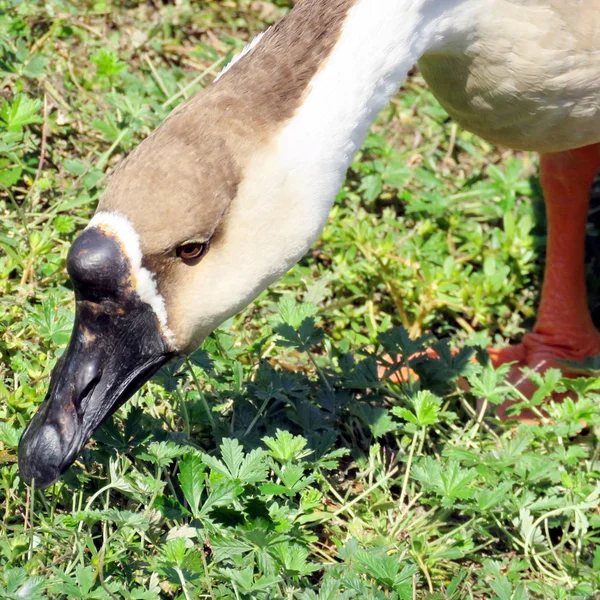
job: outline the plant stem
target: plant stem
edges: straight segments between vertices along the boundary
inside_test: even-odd
[[[214,417],[213,419],[212,413],[204,395],[196,375],[188,358],[186,358],[186,363],[190,372],[197,389],[200,399],[204,408],[206,412],[212,429],[214,430],[215,426]]]
[[[399,501],[399,506],[402,507],[407,492],[407,488],[411,469],[417,442],[419,436],[417,432],[415,432],[412,441],[407,462],[401,493]]]
[[[175,570],[179,578],[182,588],[186,600],[192,600],[186,585],[185,579],[181,570],[179,567],[175,567]]]

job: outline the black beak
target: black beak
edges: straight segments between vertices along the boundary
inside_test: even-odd
[[[44,488],[56,482],[72,463],[91,436],[106,419],[129,398],[163,365],[175,355],[161,331],[160,323],[152,308],[141,300],[134,289],[135,282],[130,263],[117,239],[99,229],[91,228],[84,231],[71,248],[67,261],[67,267],[76,292],[76,313],[74,327],[69,345],[53,371],[47,396],[22,435],[19,446],[19,468],[24,479],[30,484],[35,480],[36,487]]]

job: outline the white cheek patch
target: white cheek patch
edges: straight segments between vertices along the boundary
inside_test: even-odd
[[[153,273],[142,265],[142,255],[139,235],[126,217],[115,212],[99,212],[94,215],[87,228],[96,227],[108,231],[117,238],[121,244],[128,259],[135,284],[135,291],[141,300],[152,308],[160,324],[163,335],[171,345],[175,348],[175,336],[168,326],[168,318],[164,298],[159,292]]]

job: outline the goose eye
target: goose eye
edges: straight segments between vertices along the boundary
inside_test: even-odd
[[[206,252],[209,245],[207,241],[203,243],[190,243],[184,244],[180,246],[176,249],[176,253],[177,257],[185,261],[192,261],[197,260],[203,256]]]

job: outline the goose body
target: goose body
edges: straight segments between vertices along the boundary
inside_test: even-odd
[[[600,141],[600,18],[591,0],[300,0],[290,14],[269,30],[210,86],[183,104],[117,168],[91,222],[70,249],[67,265],[76,293],[76,322],[70,345],[54,373],[46,400],[23,434],[18,457],[24,477],[42,487],[54,482],[69,465],[98,425],[171,357],[194,350],[210,331],[245,306],[300,259],[320,233],[348,167],[374,119],[398,88],[416,61],[440,101],[463,126],[492,141],[543,152],[567,151]],[[565,272],[574,280],[563,285],[573,297],[562,298],[564,329],[578,331],[577,344],[593,329],[586,352],[592,352],[597,340],[582,297],[583,267],[571,268],[579,259],[578,250],[548,273],[550,282]],[[546,348],[549,334],[556,334],[557,303],[550,292],[544,294],[537,330],[526,342]],[[562,202],[562,217],[574,226],[560,237],[564,246],[577,245],[582,211],[581,190],[576,190],[573,207]],[[600,163],[600,152],[582,151],[580,158],[591,173]],[[563,155],[552,155],[555,173],[562,173]],[[560,247],[550,244],[549,253],[561,255]],[[576,177],[585,187],[586,176]]]
[[[442,46],[426,52],[419,60],[419,67],[431,90],[449,114],[465,128],[493,143],[516,149],[543,152],[564,151],[600,141],[600,86],[597,75],[600,71],[600,6],[592,0],[482,0],[473,14],[473,34],[447,39]]]

